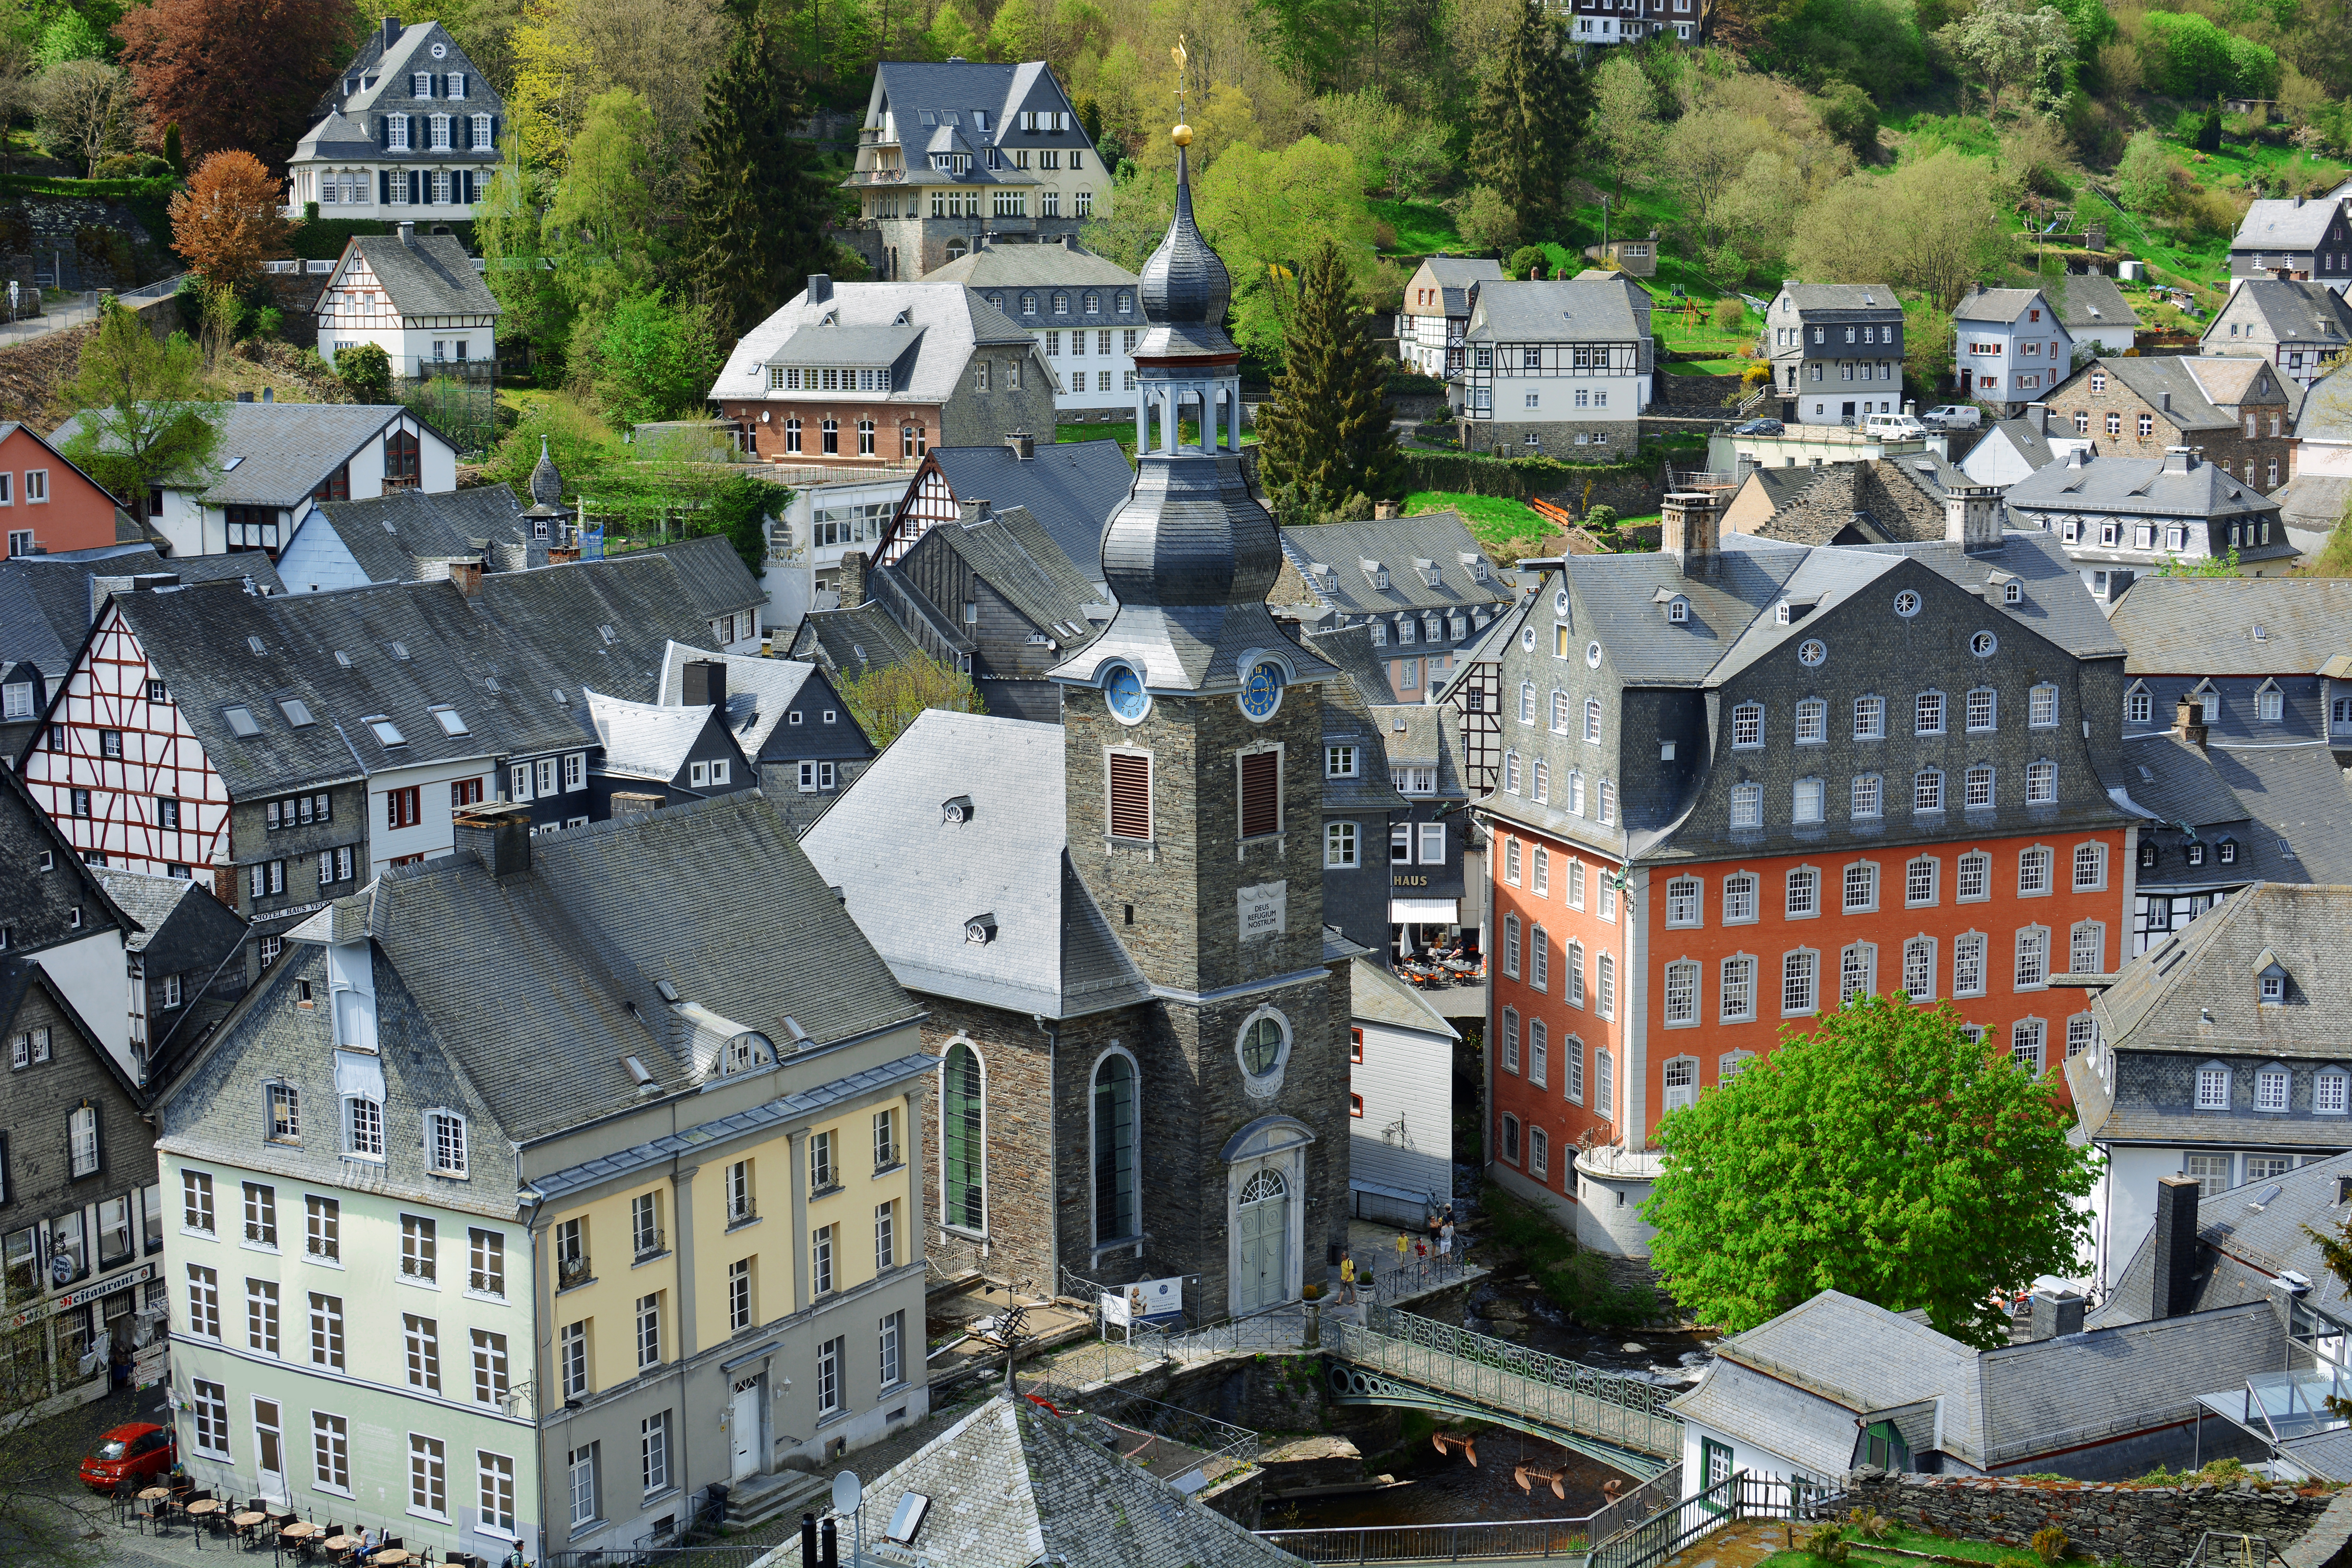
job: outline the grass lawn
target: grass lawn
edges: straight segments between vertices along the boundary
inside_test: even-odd
[[[1486,544],[1501,545],[1533,537],[1540,537],[1552,531],[1552,526],[1520,500],[1456,492],[1425,491],[1411,493],[1405,502],[1406,516],[1449,510],[1458,512],[1476,538]]]
[[[1454,227],[1450,215],[1435,204],[1419,204],[1391,200],[1373,200],[1368,204],[1377,224],[1386,226],[1393,236],[1393,241],[1381,248],[1402,255],[1425,255],[1441,250],[1462,251],[1465,247]]]

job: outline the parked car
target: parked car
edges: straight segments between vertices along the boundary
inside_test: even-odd
[[[1928,427],[1916,416],[1908,414],[1871,414],[1864,419],[1864,427],[1868,435],[1884,439],[1915,439],[1926,436]]]
[[[176,1458],[175,1437],[173,1429],[150,1423],[122,1423],[100,1435],[79,1466],[79,1479],[94,1491],[111,1494],[121,1481],[129,1478],[135,1489],[155,1484],[157,1479],[168,1473]]]
[[[1760,418],[1748,421],[1735,426],[1730,433],[1736,436],[1760,436],[1783,434],[1784,426],[1780,421],[1766,418]]]
[[[1982,409],[1971,404],[1932,406],[1918,417],[1929,429],[1978,428],[1982,423]]]

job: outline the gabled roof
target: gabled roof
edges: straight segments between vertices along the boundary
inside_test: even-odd
[[[1624,288],[1613,281],[1545,280],[1492,281],[1479,283],[1466,333],[1470,341],[1505,342],[1587,341],[1625,342],[1645,337],[1642,321],[1629,300]]]
[[[767,594],[730,541],[720,534],[706,534],[652,546],[648,552],[667,558],[677,572],[679,582],[697,611],[708,620],[766,605]]]
[[[0,878],[0,924],[12,928],[12,952],[34,953],[57,943],[85,940],[110,923],[121,929],[127,942],[138,933],[142,921],[116,902],[95,869],[84,864],[69,843],[33,798],[15,766],[0,766],[0,863],[9,868],[9,874]],[[71,910],[78,906],[97,916],[97,924],[71,925]],[[50,856],[50,870],[38,869],[42,853]]]
[[[1465,755],[1460,731],[1460,713],[1450,704],[1401,704],[1375,702],[1370,710],[1378,726],[1391,775],[1407,767],[1435,767],[1439,773],[1434,797],[1415,796],[1411,798],[1464,799],[1468,796]]]
[[[2196,381],[2212,405],[2235,407],[2251,404],[2286,404],[2289,400],[2285,389],[2292,383],[2283,383],[2267,361],[2251,356],[2208,355],[2204,356],[2182,356],[2176,362]]]
[[[1457,513],[1451,510],[1279,530],[1283,554],[1317,599],[1346,615],[1383,616],[1400,612],[1492,606],[1509,602],[1510,591],[1482,545]],[[1387,574],[1387,586],[1378,586],[1367,562]],[[1486,573],[1483,582],[1472,574],[1474,561]],[[1434,585],[1426,580],[1429,571],[1438,575]],[[1318,565],[1330,569],[1324,574],[1309,570]]]
[[[789,654],[793,658],[811,660],[845,679],[856,680],[876,668],[887,668],[908,662],[920,653],[919,647],[879,604],[871,601],[848,608],[812,611],[804,616]]]
[[[635,1054],[667,1092],[692,1087],[690,1046],[656,984],[667,981],[682,999],[765,1034],[780,1052],[791,1049],[787,1016],[821,1045],[911,1022],[919,1015],[801,852],[789,821],[756,790],[531,838],[529,868],[496,879],[470,854],[387,869],[377,881],[297,929],[298,939],[319,940],[331,925],[372,936],[397,979],[398,992],[378,994],[386,1051],[413,1030],[464,1068],[510,1139],[526,1142],[642,1103],[622,1057]]]
[[[2233,251],[2273,252],[2311,250],[2317,247],[2344,205],[2339,198],[2316,199],[2258,199],[2250,204],[2231,245]]]
[[[414,233],[405,240],[400,236],[356,236],[350,239],[327,288],[335,288],[353,256],[363,258],[396,311],[404,316],[467,314],[498,316],[502,310],[455,236]]]
[[[315,503],[298,528],[324,527],[334,533],[371,583],[414,581],[425,575],[425,563],[481,554],[471,541],[486,538],[493,546],[527,547],[530,525],[520,519],[521,505],[505,485],[494,484],[436,495],[410,489],[367,500]],[[502,563],[494,558],[486,564],[497,571]]]
[[[436,20],[401,26],[387,43],[385,27],[378,23],[362,35],[357,52],[329,85],[315,111],[324,116],[339,108],[357,116],[386,103],[409,101],[412,84],[408,78],[417,68],[446,72],[460,66],[473,67],[467,102],[469,109],[499,109],[499,103],[487,79],[461,49],[453,36]],[[362,85],[348,95],[341,90],[345,77],[360,76]],[[429,45],[439,42],[446,52],[436,59],[431,56]],[[367,77],[376,77],[375,86],[365,85]]]
[[[1433,256],[1424,258],[1415,272],[1415,280],[1425,275],[1440,291],[1439,308],[1448,317],[1467,317],[1473,289],[1478,286],[1503,281],[1507,278],[1499,260],[1462,257]],[[1410,300],[1405,307],[1408,313],[1421,313]]]
[[[715,660],[725,664],[727,681],[726,716],[729,728],[747,757],[757,760],[809,678],[817,672],[815,664],[802,660],[715,653],[673,641],[666,645],[656,700],[669,706],[684,705],[685,667],[688,662]]]
[[[1139,278],[1105,257],[1057,244],[991,244],[926,272],[925,280],[967,284],[974,289],[1067,286],[1135,289]]]
[[[2127,647],[2126,673],[2213,676],[2263,673],[2315,675],[2332,658],[2352,652],[2352,580],[2292,577],[2150,577],[2140,578],[2115,606],[2109,621]]]
[[[810,829],[802,845],[827,882],[843,889],[849,911],[908,989],[1060,1019],[1148,1000],[1150,988],[1074,869],[1067,849],[1062,726],[933,710],[920,714]],[[994,925],[986,941],[971,941],[968,927],[986,916]],[[965,802],[961,821],[949,820],[950,801]]]
[[[1428,999],[1391,972],[1362,956],[1350,961],[1350,1018],[1457,1039],[1462,1037]]]
[[[62,554],[16,557],[0,561],[0,667],[32,660],[49,677],[61,676],[70,665],[105,595],[140,575],[171,574],[184,584],[239,582],[249,575],[265,593],[284,593],[284,585],[266,554],[257,552],[165,559],[145,545],[118,545]]]
[[[2352,444],[2352,356],[2309,387],[2297,412],[2294,432],[2306,443]]]
[[[1408,804],[1391,786],[1385,740],[1371,703],[1388,703],[1392,696],[1382,666],[1371,657],[1369,626],[1361,626],[1303,635],[1295,622],[1282,622],[1283,628],[1302,645],[1339,667],[1339,677],[1320,685],[1325,746],[1353,745],[1359,753],[1356,773],[1351,778],[1323,778],[1323,805],[1326,811],[1396,811]]]
[[[2098,274],[2069,275],[2063,282],[2063,299],[2053,303],[2059,320],[2071,332],[2079,336],[2093,332],[2118,329],[2129,331],[2138,324],[2136,312],[2113,279]]]
[[[2216,769],[2215,755],[2189,743],[2172,730],[2128,737],[2121,756],[2121,785],[2130,802],[2168,825],[2186,824],[2201,831],[2248,822],[2252,815]]]
[[[125,951],[142,953],[195,886],[192,879],[153,876],[125,869],[92,867],[89,871],[138,929],[125,934]]]
[[[1031,626],[1055,640],[1063,653],[1074,652],[1100,634],[1101,625],[1087,618],[1087,606],[1098,601],[1093,587],[1025,509],[1016,506],[984,516],[971,510],[960,521],[933,527],[915,547],[950,550],[961,557],[974,575],[1004,598]]]
[[[1863,285],[1808,284],[1787,282],[1780,291],[1807,320],[1826,321],[1900,319],[1900,301],[1893,287],[1880,284]]]
[[[1300,640],[1339,668],[1363,705],[1393,704],[1395,698],[1386,664],[1370,643],[1369,623],[1333,629],[1301,630]]]
[[[2178,432],[2225,429],[2234,426],[2234,416],[2214,406],[2204,384],[2187,367],[2187,356],[2151,356],[2137,358],[2121,357],[2098,359],[2074,372],[2052,397],[2078,389],[2077,384],[2092,374],[2105,373],[2140,398],[2164,425]]]
[[[2326,350],[2344,348],[2352,337],[2352,304],[2328,284],[2305,280],[2249,279],[2238,283],[2229,300],[2217,311],[2202,334],[2202,342],[2216,347],[2230,342],[2226,334],[2216,337],[2224,321],[2243,321],[2250,313],[2260,321],[2275,343],[2311,345]]]
[[[709,707],[685,707],[626,701],[590,690],[583,692],[597,736],[604,750],[604,772],[666,782],[675,779],[685,767],[689,754],[711,725],[712,715]]]
[[[373,157],[380,150],[365,127],[339,110],[328,113],[299,140],[289,162],[351,157]]]
[[[867,112],[868,124],[879,129],[879,116],[887,105],[904,145],[927,143],[935,129],[953,129],[981,145],[1009,142],[1017,135],[1017,113],[1029,109],[1071,111],[1071,105],[1049,67],[1043,61],[994,63],[983,61],[929,62],[894,60],[879,64]],[[1057,144],[1089,144],[1074,111],[1068,132],[1056,133]],[[990,121],[984,131],[975,123],[973,110],[985,111]],[[936,127],[922,121],[925,110],[936,117]]]
[[[1102,583],[1101,539],[1109,516],[1127,498],[1134,484],[1135,473],[1117,441],[1104,440],[1037,445],[1034,458],[1023,459],[1006,445],[935,447],[929,455],[960,502],[984,499],[999,509],[1024,507],[1089,583]]]
[[[2039,289],[1992,289],[1977,290],[1963,299],[1952,310],[1954,322],[1979,321],[2014,324],[2025,316],[2030,307],[2042,309],[2046,321],[2056,314]]]
[[[2078,450],[2009,487],[2005,499],[2011,510],[2044,510],[2219,521],[2274,515],[2278,505],[2252,486],[2201,459],[2110,458]],[[2280,539],[2268,547],[2249,546],[2241,552],[2244,559],[2261,559],[2278,553],[2294,553],[2291,544]]]
[[[919,1493],[931,1504],[909,1546],[924,1562],[969,1568],[1029,1568],[1041,1563],[1084,1563],[1088,1568],[1266,1568],[1299,1561],[1122,1456],[1136,1447],[1136,1436],[1085,1414],[1056,1416],[1029,1400],[993,1396],[865,1488],[864,1512],[869,1521],[889,1521],[906,1493]]]
[[[2054,456],[2047,437],[2036,419],[2018,418],[1997,421],[1983,439],[1990,440],[1996,435],[2006,440],[2032,468],[2039,469],[2053,460]]]
[[[867,401],[944,404],[958,388],[976,345],[1034,342],[1028,332],[963,284],[929,281],[829,282],[829,296],[812,303],[805,289],[739,340],[709,395],[713,400],[765,398],[771,394],[769,368],[790,343],[804,363],[845,363],[846,349],[824,358],[833,342],[852,342],[857,364],[896,364],[892,391],[867,395]]]
[[[199,499],[209,507],[236,504],[289,509],[302,506],[335,470],[395,422],[416,417],[401,405],[276,403],[230,403],[219,407],[218,439],[211,462],[204,473],[175,476],[162,482],[174,488],[204,487]],[[80,433],[79,414],[59,426],[54,438],[61,447]]]
[[[2339,1060],[2352,1031],[2352,996],[2333,978],[2341,959],[2344,931],[2352,921],[2352,888],[2258,882],[2233,895],[2127,965],[2117,984],[2096,996],[2093,1005],[2104,1041],[2114,1049],[2156,1049]],[[2256,958],[2267,950],[2289,974],[2287,1005],[2263,1006],[2255,982]]]

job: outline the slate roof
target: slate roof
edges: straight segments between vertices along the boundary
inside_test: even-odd
[[[2283,523],[2288,530],[2324,536],[2331,532],[2352,508],[2352,477],[2306,474],[2299,474],[2271,495],[2279,506]]]
[[[113,586],[126,586],[135,575],[170,574],[186,584],[240,581],[248,574],[268,593],[282,593],[285,587],[266,554],[257,552],[167,559],[144,545],[116,545],[85,552],[0,559],[0,668],[30,659],[51,678],[64,675],[93,621],[98,604]]]
[[[192,879],[149,875],[120,868],[91,868],[91,873],[138,929],[126,933],[125,951],[142,953],[195,885]]]
[[[658,679],[656,701],[672,707],[684,705],[685,665],[698,660],[718,660],[725,664],[727,682],[727,724],[747,757],[758,760],[796,696],[817,667],[809,661],[714,653],[673,641],[666,646]]]
[[[893,391],[863,395],[866,401],[943,404],[958,390],[975,345],[1034,342],[1027,331],[965,285],[927,281],[835,282],[828,298],[812,305],[804,289],[740,339],[708,396],[713,399],[763,399],[770,396],[768,368],[791,342],[803,363],[849,363],[839,356],[817,357],[828,333],[880,331],[886,338],[857,337],[858,364],[893,364]]]
[[[2076,382],[2095,372],[2103,371],[2146,403],[2157,417],[2177,434],[2234,427],[2234,416],[2214,406],[2204,386],[2186,366],[2187,356],[2151,356],[2143,358],[2098,359],[2076,371],[2053,396],[2074,390]]]
[[[1479,283],[1466,331],[1467,341],[1501,342],[1649,342],[1643,324],[1622,289],[1614,283],[1547,279],[1520,281],[1486,281]]]
[[[2110,623],[2127,648],[2127,675],[2176,674],[2244,676],[2262,673],[2314,675],[2332,658],[2352,652],[2352,580],[2286,577],[2148,577],[2138,578],[2111,613]]]
[[[2342,956],[2343,932],[2352,922],[2352,888],[2303,886],[2262,882],[2238,892],[2126,967],[2117,984],[2097,995],[2093,1005],[2105,1040],[2112,1049],[2215,1050],[2308,1060],[2340,1060],[2352,1033],[2352,995],[2332,979]],[[2267,952],[2289,973],[2286,1005],[2262,1006],[2255,977]]]
[[[2013,324],[2025,314],[2029,307],[2039,306],[2054,316],[2048,301],[2038,289],[1990,289],[1978,290],[1964,298],[1952,310],[1954,323],[1968,321],[1984,321]]]
[[[731,543],[723,535],[707,534],[653,546],[646,552],[667,558],[675,569],[685,593],[705,620],[766,605],[767,593]]]
[[[1410,610],[1467,608],[1507,603],[1512,595],[1483,547],[1456,511],[1445,510],[1411,516],[1280,529],[1282,553],[1320,602],[1351,616],[1381,616]],[[1363,563],[1375,562],[1387,572],[1388,586],[1378,587]],[[1465,554],[1485,563],[1486,581],[1474,579]],[[1433,586],[1425,580],[1423,563],[1435,570],[1440,580]],[[1318,564],[1332,569],[1322,575],[1309,570]]]
[[[199,498],[206,506],[249,505],[291,509],[306,504],[314,491],[341,465],[394,422],[410,414],[400,405],[275,403],[230,403],[220,407],[219,439],[208,468],[201,474],[177,476],[162,482],[178,489],[203,485]],[[60,426],[53,437],[61,447],[80,434],[79,414]]]
[[[2232,251],[2309,251],[2317,246],[2343,205],[2336,198],[2324,198],[2315,200],[2259,199],[2251,203],[2231,242]]]
[[[517,551],[528,557],[530,525],[520,519],[521,505],[505,485],[488,485],[440,494],[410,489],[361,500],[317,502],[297,528],[324,527],[334,532],[371,583],[413,581],[425,574],[425,562],[470,556],[479,552],[471,541],[486,538],[494,546],[490,570],[518,569]],[[542,549],[537,563],[546,564]]]
[[[2293,431],[2306,443],[2322,442],[2352,444],[2352,357],[2308,387]]]
[[[1808,321],[1823,321],[1900,320],[1901,304],[1892,286],[1875,284],[1864,285],[1813,284],[1786,282],[1780,290]]]
[[[958,1564],[958,1568],[1028,1568],[1040,1563],[1084,1563],[1089,1568],[1220,1568],[1300,1562],[1119,1454],[1137,1446],[1136,1435],[1109,1427],[1097,1417],[1081,1414],[1059,1418],[1029,1401],[991,1397],[905,1460],[865,1486],[863,1511],[871,1539],[910,1490],[931,1500],[922,1525],[909,1544],[925,1563]],[[866,1548],[886,1562],[900,1560],[887,1548]]]
[[[0,878],[0,922],[13,930],[12,952],[34,952],[58,942],[81,940],[94,933],[94,927],[76,928],[69,923],[71,909],[78,906],[96,913],[98,927],[111,921],[124,931],[127,941],[138,931],[139,920],[116,903],[93,868],[88,867],[32,797],[15,766],[0,766],[0,862],[13,873]],[[34,870],[43,851],[52,856],[52,870],[46,874]]]
[[[1343,672],[1362,704],[1391,704],[1395,700],[1386,664],[1370,641],[1370,624],[1361,624],[1335,629],[1301,629],[1300,640]]]
[[[1362,956],[1350,961],[1350,1017],[1459,1040],[1462,1036],[1425,997],[1392,973]]]
[[[510,1139],[526,1142],[642,1103],[622,1056],[636,1054],[667,1092],[692,1088],[691,1037],[656,986],[667,980],[682,999],[765,1034],[781,1053],[792,1050],[788,1016],[820,1046],[866,1036],[920,1016],[801,852],[789,821],[757,790],[531,838],[530,868],[497,879],[470,855],[387,869],[376,882],[297,928],[297,938],[314,941],[331,925],[365,930],[397,974],[414,1010],[385,1009],[387,1050],[412,1016],[468,1075]]]
[[[2274,1366],[2284,1339],[2275,1314],[2265,1305],[2244,1306],[1978,1351],[1913,1319],[1833,1291],[1825,1291],[1780,1316],[1717,1344],[1717,1364],[1696,1388],[1669,1405],[1688,1419],[1752,1441],[1818,1475],[1840,1475],[1853,1463],[1857,1423],[1924,1403],[1934,1407],[1936,1421],[1920,1425],[1925,1444],[1980,1471],[2099,1444],[2179,1420],[2192,1412],[2202,1380],[2218,1379],[2221,1387]]]
[[[2210,463],[2192,458],[2193,466],[2176,466],[2178,458],[2130,458],[2074,452],[2066,458],[2014,483],[2005,494],[2011,509],[2223,521],[2276,513],[2276,502]],[[2243,559],[2263,559],[2282,552],[2293,554],[2293,547],[2281,541],[2268,547],[2254,546],[2241,552]]]
[[[2324,742],[2283,746],[2213,746],[2215,770],[2252,813],[2252,865],[2283,880],[2352,886],[2352,789]]]
[[[352,237],[327,287],[332,289],[353,255],[363,258],[385,290],[389,301],[404,316],[467,314],[498,316],[502,310],[455,236],[414,233],[406,242],[398,235]]]
[[[1466,317],[1470,311],[1470,291],[1474,286],[1502,281],[1507,276],[1499,261],[1489,258],[1432,256],[1424,259],[1418,270],[1425,270],[1441,292],[1443,314],[1451,317]],[[1419,313],[1409,303],[1405,308],[1408,313]]]
[[[361,158],[375,156],[380,151],[366,128],[340,110],[331,111],[299,140],[289,162],[303,162],[320,159]]]
[[[1107,289],[1137,288],[1137,275],[1092,252],[1055,244],[989,244],[925,273],[925,281],[962,283],[976,289],[1096,285]],[[1047,324],[1061,324],[1060,318]]]
[[[856,680],[875,668],[887,668],[908,662],[920,652],[917,645],[879,604],[871,601],[852,608],[812,611],[804,616],[789,653],[792,658],[812,660],[843,679]]]
[[[2047,466],[2055,457],[2038,419],[2018,418],[1997,421],[1986,439],[1998,433],[2035,469]]]
[[[2113,279],[2103,275],[2068,275],[2063,289],[2063,300],[2053,304],[2060,322],[2076,336],[2119,327],[2127,331],[2137,327],[2137,312]]]
[[[1059,725],[933,710],[920,714],[810,829],[802,846],[828,882],[844,889],[848,910],[908,989],[1060,1019],[1147,1001],[1150,988],[1075,871],[1066,844],[1064,732]],[[992,916],[996,931],[986,942],[968,940],[967,923]],[[964,822],[948,821],[946,802],[969,800]]]
[[[387,48],[383,28],[379,23],[362,36],[355,54],[331,83],[314,111],[323,116],[339,109],[362,114],[379,107],[410,101],[410,73],[418,67],[443,72],[461,64],[472,66],[451,35],[436,21],[414,22],[398,29]],[[467,104],[469,111],[481,109],[498,110],[501,105],[478,67],[472,70]],[[343,77],[361,76],[362,86],[350,95],[341,91]],[[450,52],[436,61],[425,51],[433,41],[442,42]],[[363,84],[370,75],[379,79],[373,88]]]
[[[684,768],[688,754],[706,730],[711,718],[708,709],[624,701],[589,689],[583,694],[597,735],[604,749],[604,772],[664,781],[674,779]]]
[[[1469,796],[1465,748],[1460,731],[1460,713],[1452,704],[1375,704],[1370,710],[1379,726],[1391,776],[1401,768],[1433,766],[1439,771],[1435,796],[1413,796],[1409,799],[1462,799]]]
[[[1037,445],[1034,458],[1024,460],[1005,445],[933,448],[930,456],[960,502],[985,499],[998,508],[1024,507],[1082,574],[1097,585],[1102,584],[1101,542],[1105,523],[1133,489],[1136,474],[1116,440],[1097,440]]]
[[[1369,626],[1360,626],[1331,631],[1297,636],[1296,640],[1339,668],[1339,678],[1320,685],[1324,744],[1352,745],[1358,749],[1359,762],[1356,777],[1337,779],[1326,775],[1322,785],[1325,812],[1395,811],[1409,804],[1392,788],[1387,764],[1386,741],[1371,703],[1389,701],[1391,695],[1382,667],[1371,658]],[[1298,632],[1296,623],[1284,623],[1286,631]]]
[[[933,128],[921,123],[921,111],[958,116],[957,131],[970,132],[981,145],[1009,142],[1017,132],[1017,113],[1024,109],[1071,110],[1056,79],[1043,60],[1016,63],[886,61],[877,68],[875,92],[867,111],[870,120],[887,104],[904,145],[926,140]],[[1087,144],[1074,112],[1070,130],[1045,144]],[[984,132],[971,122],[972,110],[985,110],[992,122]]]
[[[2352,336],[2352,303],[2326,283],[2303,280],[2249,279],[2238,283],[2229,301],[2205,328],[2204,342],[2228,342],[2212,337],[2226,315],[2243,320],[2243,311],[2236,310],[2242,298],[2279,345],[2308,345],[2324,350],[2343,348]]]
[[[971,511],[957,523],[931,529],[926,538],[936,536],[936,546],[955,552],[977,576],[1005,599],[1016,612],[1055,640],[1064,653],[1075,652],[1099,635],[1101,624],[1088,619],[1086,607],[1101,603],[1093,584],[1087,580],[1025,508],[998,508],[986,517]]]

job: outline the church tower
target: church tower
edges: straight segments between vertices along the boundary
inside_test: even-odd
[[[1323,1279],[1329,1247],[1345,1239],[1348,1187],[1349,946],[1328,947],[1322,916],[1320,683],[1337,672],[1279,629],[1263,602],[1281,563],[1274,519],[1251,491],[1242,468],[1239,353],[1223,328],[1230,275],[1195,226],[1187,161],[1190,128],[1178,124],[1174,222],[1140,275],[1147,332],[1136,353],[1138,471],[1129,496],[1106,524],[1102,565],[1118,610],[1103,636],[1053,673],[1063,690],[1069,859],[1154,991],[1153,1038],[1139,1043],[1145,1268],[1188,1275],[1186,1307],[1210,1317],[1295,1300],[1304,1281]]]

